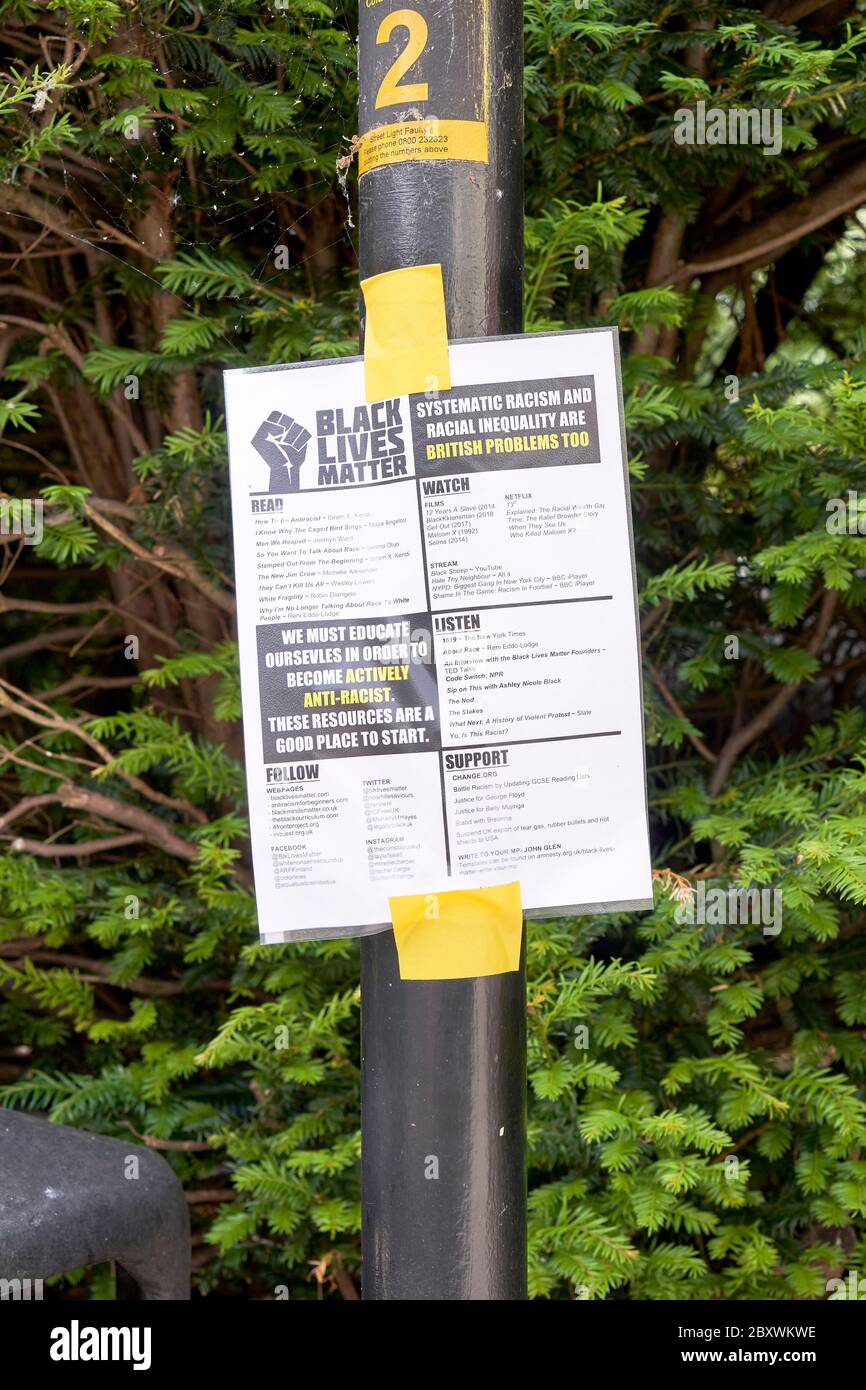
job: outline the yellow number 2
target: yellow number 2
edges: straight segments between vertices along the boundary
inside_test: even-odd
[[[375,103],[375,109],[390,105],[399,105],[409,101],[426,102],[429,94],[427,83],[412,83],[399,85],[400,81],[422,54],[426,45],[429,32],[427,22],[417,10],[401,9],[392,12],[383,19],[376,34],[376,45],[387,43],[395,28],[403,26],[408,30],[408,42],[386,73],[380,85]]]

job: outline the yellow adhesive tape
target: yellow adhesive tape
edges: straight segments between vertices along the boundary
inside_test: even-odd
[[[398,269],[367,278],[361,282],[366,308],[365,349],[365,387],[367,402],[374,402],[406,394],[449,389],[451,385],[442,266],[434,264]]]
[[[515,883],[478,889],[390,897],[389,902],[398,954],[401,978],[409,980],[457,979],[501,974],[519,969],[523,920],[520,885]]]

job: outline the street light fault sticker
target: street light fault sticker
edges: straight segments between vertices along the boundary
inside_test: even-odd
[[[452,0],[415,0],[410,8],[398,0],[363,0],[359,10],[359,175],[378,167],[413,160],[464,160],[486,163],[488,159],[489,0],[470,0],[455,6]]]
[[[450,343],[451,387],[367,402],[363,358],[225,373],[247,783],[258,916],[263,942],[362,933],[390,924],[389,898],[519,884],[525,910],[540,916],[652,906],[645,786],[644,739],[632,542],[615,331],[601,329]]]

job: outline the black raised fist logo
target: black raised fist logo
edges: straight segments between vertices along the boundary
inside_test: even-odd
[[[265,421],[260,425],[251,442],[253,446],[270,468],[270,493],[284,493],[298,490],[300,469],[312,434],[290,417],[278,411],[272,411]]]

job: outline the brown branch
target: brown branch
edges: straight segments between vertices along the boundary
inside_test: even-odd
[[[123,605],[105,600],[66,604],[12,600],[0,595],[0,613],[11,611],[58,613],[93,612],[103,609],[107,615],[90,626],[68,627],[49,630],[19,643],[0,648],[0,664],[14,660],[51,645],[55,641],[70,642],[80,647],[89,638],[108,625],[110,632],[119,626],[117,617],[134,624],[142,631],[148,632],[157,639],[177,649],[180,645],[177,639],[139,614],[131,611]]]
[[[121,603],[110,604],[110,609],[135,626],[136,630],[147,632],[159,641],[179,650],[181,644],[175,637],[166,632],[155,623]],[[157,580],[155,575],[127,596],[131,600],[150,587]],[[104,617],[90,629],[91,635],[95,634],[99,628],[105,625],[107,619]],[[83,645],[83,639],[71,654],[77,653],[78,647]]]
[[[0,213],[21,216],[34,222],[44,230],[52,231],[64,239],[80,244],[90,244],[85,234],[87,229],[68,220],[51,201],[44,200],[20,188],[5,186],[0,189]]]
[[[640,628],[641,637],[646,639],[660,621],[668,616],[673,606],[671,599],[666,599],[646,612],[641,619]]]
[[[645,283],[647,287],[669,284],[676,273],[677,263],[686,229],[686,221],[680,216],[662,211],[656,230]],[[649,355],[657,350],[663,330],[657,325],[646,325],[635,336],[632,348],[633,353]]]
[[[89,505],[100,511],[121,516],[125,519],[135,522],[139,519],[140,513],[135,506],[112,499],[91,496],[87,499]]]
[[[64,326],[60,324],[45,324],[17,315],[2,313],[0,319],[5,324],[12,324],[29,329],[44,340],[52,344],[68,358],[84,377],[85,354],[77,348]],[[127,411],[123,409],[113,397],[107,396],[103,403],[106,409],[112,414],[127,433],[131,443],[138,453],[144,455],[150,453],[150,445],[133,421]]]
[[[206,1141],[162,1139],[154,1136],[144,1135],[137,1131],[130,1121],[126,1121],[127,1126],[136,1137],[148,1147],[158,1150],[185,1152],[197,1152],[208,1151],[213,1152],[213,1145]]]
[[[145,835],[132,833],[72,844],[56,844],[17,837],[9,844],[10,852],[23,853],[42,858],[73,858],[125,847],[145,842]]]
[[[64,780],[54,794],[46,794],[38,798],[26,798],[10,811],[6,812],[0,823],[4,826],[20,815],[33,809],[34,805],[58,804],[68,809],[82,810],[112,823],[126,826],[139,833],[143,839],[176,858],[192,863],[198,856],[198,847],[176,835],[165,821],[144,809],[77,785]]]
[[[783,24],[792,24],[805,17],[827,6],[833,0],[771,0],[764,12],[768,18],[772,18]]]
[[[140,1136],[146,1146],[158,1150],[188,1152],[213,1151],[213,1146],[207,1142],[162,1140],[152,1136]]]
[[[691,723],[687,715],[668,687],[659,671],[652,664],[648,663],[649,669],[665,701],[676,717]],[[703,741],[699,736],[687,733],[688,740],[700,755],[711,764],[715,764],[717,760],[716,756]]]
[[[100,756],[107,768],[147,799],[188,816],[200,824],[206,824],[208,819],[204,812],[184,798],[173,798],[157,790],[119,765],[108,748],[82,727],[81,723],[60,716],[56,711],[33,695],[20,690],[9,682],[0,678],[0,706],[44,728],[73,733]],[[11,699],[9,691],[39,708],[30,708]]]
[[[62,613],[66,614],[92,612],[108,607],[114,607],[110,602],[100,599],[96,599],[91,602],[61,603],[56,603],[45,601],[9,598],[5,595],[0,594],[0,613],[17,611],[43,613]]]
[[[102,529],[130,551],[137,558],[177,578],[186,580],[216,606],[226,613],[234,615],[236,605],[233,597],[219,589],[201,574],[191,557],[177,545],[162,544],[154,551],[148,551],[120,528],[111,523],[89,502],[85,502],[85,510],[88,516]]]
[[[86,626],[68,626],[49,630],[27,639],[0,648],[0,664],[5,664],[56,644],[62,645],[73,642],[91,632],[93,628]]]
[[[357,1288],[351,1276],[342,1264],[339,1258],[335,1264],[333,1278],[341,1297],[345,1300],[359,1300],[360,1296]]]
[[[758,1137],[770,1127],[770,1122],[766,1122],[748,1131],[736,1141],[733,1145],[726,1149],[710,1161],[711,1166],[725,1161],[725,1159],[745,1147],[754,1139]]]
[[[0,958],[9,959],[12,965],[28,958],[39,963],[58,965],[71,970],[90,972],[81,978],[108,984],[114,988],[148,996],[169,997],[192,991],[211,990],[226,991],[232,987],[229,979],[214,979],[190,982],[156,980],[138,976],[126,981],[119,981],[111,978],[113,968],[111,964],[84,957],[66,954],[62,952],[41,949],[37,938],[0,943]]]
[[[709,793],[712,798],[716,797],[724,786],[737,759],[757,738],[769,728],[802,684],[800,680],[782,685],[769,702],[750,722],[730,735],[721,750],[709,783]],[[838,597],[838,591],[831,589],[825,592],[813,634],[805,649],[813,655],[818,655],[825,640],[834,615]]]
[[[145,246],[132,240],[105,223],[96,224],[103,229],[99,234],[95,229],[71,221],[51,202],[21,188],[6,186],[0,188],[0,213],[25,218],[69,241],[80,247],[87,247],[95,251],[105,253],[104,242],[110,240],[129,245],[138,254],[148,259],[153,259]]]
[[[866,161],[862,161],[801,200],[765,219],[717,249],[710,259],[690,263],[677,269],[673,282],[681,284],[693,278],[745,266],[756,269],[810,232],[824,226],[866,202]]]
[[[0,831],[4,830],[15,820],[41,806],[57,803],[57,794],[50,793],[38,795],[32,795],[24,798],[11,808],[0,816]]]
[[[132,445],[140,455],[147,455],[150,451],[150,445],[129,414],[112,396],[108,395],[104,398],[103,405],[126,432]],[[84,378],[85,355],[76,347],[66,329],[60,325],[50,325],[45,328],[45,337],[54,342],[76,367]]]
[[[140,832],[150,842],[174,857],[190,862],[196,861],[199,853],[198,846],[182,839],[171,830],[167,823],[157,816],[143,809],[71,783],[60,785],[60,801],[67,809],[79,809]]]
[[[44,698],[56,698],[62,695],[68,694],[80,689],[116,689],[127,688],[140,684],[141,680],[140,676],[120,677],[101,677],[89,675],[75,675],[54,687],[38,692]]]

